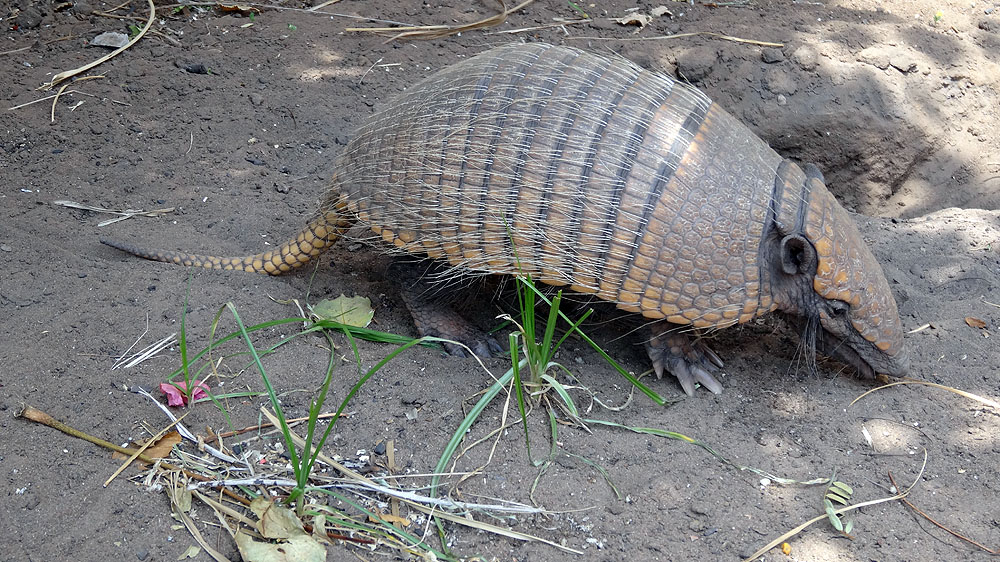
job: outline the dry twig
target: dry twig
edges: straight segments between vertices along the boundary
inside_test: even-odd
[[[623,41],[653,41],[675,39],[702,35],[735,42],[750,44],[768,47],[780,48],[784,47],[784,43],[768,42],[731,36],[714,32],[703,31],[648,37],[633,37],[625,38],[588,36],[582,37],[570,37],[567,39],[582,40]]]
[[[1000,411],[1000,402],[976,394],[939,384],[926,381],[911,379],[897,381],[883,385],[867,391],[856,398],[848,405],[850,406],[861,400],[861,399],[874,392],[897,385],[921,385],[948,391],[969,399],[979,402],[984,405],[992,407]]]
[[[931,523],[959,539],[975,546],[991,554],[1000,554],[1000,548],[996,549],[991,549],[969,538],[968,538],[938,522],[918,508],[905,497],[900,497],[900,501],[908,507]],[[888,473],[891,484],[897,489],[899,489],[891,472]]]
[[[508,10],[504,0],[497,0],[501,9],[500,13],[471,23],[453,26],[438,25],[370,28],[346,28],[345,31],[352,32],[370,32],[384,35],[391,34],[386,42],[402,39],[436,39],[477,29],[483,29],[497,26],[506,21],[508,15],[520,10],[535,0],[527,0]]]
[[[60,94],[54,94],[35,100],[14,106],[7,109],[8,111],[12,111],[51,99],[63,93],[68,94],[78,94],[94,98],[100,97],[77,90],[70,90],[66,92],[60,92]],[[126,106],[131,106],[131,104],[108,98],[104,98],[113,103]]]
[[[135,448],[123,447],[86,433],[57,420],[48,414],[31,406],[26,405],[14,416],[16,417],[51,427],[71,436],[125,455],[131,455],[137,451]],[[165,462],[159,459],[152,458],[140,453],[137,458],[148,464],[155,464],[161,468],[167,470],[181,471],[190,478],[201,481],[211,480],[211,478],[190,471],[173,464]],[[250,501],[243,497],[229,490],[223,489],[222,494],[245,505],[249,505]]]
[[[104,483],[103,486],[106,487],[122,472],[129,466],[144,452],[150,447],[154,445],[158,440],[190,413],[190,411],[176,419],[170,424],[163,428],[149,439],[130,456]]]
[[[136,216],[156,217],[175,211],[174,207],[158,209],[148,211],[128,209],[119,211],[88,205],[67,200],[58,200],[53,202],[54,204],[67,207],[101,213],[120,215],[119,217],[98,223],[99,228],[110,224]]]

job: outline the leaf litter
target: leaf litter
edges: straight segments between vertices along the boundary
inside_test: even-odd
[[[179,559],[203,551],[217,561],[229,560],[201,534],[206,524],[191,507],[196,501],[204,504],[233,539],[244,561],[272,562],[298,560],[309,562],[326,559],[326,545],[339,543],[363,548],[369,553],[374,547],[395,550],[404,555],[417,554],[452,560],[406,530],[410,527],[429,528],[429,517],[439,517],[450,522],[523,541],[536,540],[568,552],[578,552],[552,541],[477,520],[478,516],[497,517],[548,513],[543,509],[513,502],[487,503],[462,502],[420,493],[426,486],[412,483],[402,486],[397,480],[429,479],[434,475],[395,475],[384,469],[369,478],[350,468],[381,469],[358,459],[339,461],[319,453],[319,468],[311,473],[309,497],[302,514],[280,502],[294,484],[285,457],[272,447],[252,447],[256,435],[242,442],[229,444],[225,451],[209,448],[160,403],[156,404],[174,421],[142,450],[118,446],[62,424],[41,411],[26,406],[20,416],[44,424],[147,463],[145,469],[129,478],[150,492],[165,491],[170,499],[172,515],[188,530],[195,542]],[[410,509],[405,517],[383,512],[391,501]],[[262,415],[274,421],[273,415],[263,409]],[[202,490],[216,490],[208,496]],[[153,400],[147,392],[137,392]],[[305,442],[296,435],[300,447]],[[278,431],[272,428],[265,437]]]

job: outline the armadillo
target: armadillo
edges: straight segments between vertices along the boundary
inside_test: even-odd
[[[391,250],[433,258],[452,268],[478,273],[530,275],[534,280],[592,295],[649,319],[654,330],[645,345],[658,376],[668,369],[690,395],[698,382],[717,394],[723,388],[712,374],[722,363],[696,334],[746,322],[775,310],[800,319],[808,344],[869,374],[903,375],[908,366],[896,304],[883,272],[849,216],[828,190],[818,169],[786,160],[699,90],[619,58],[603,57],[573,48],[533,43],[497,47],[448,67],[415,84],[363,123],[335,163],[332,182],[316,216],[296,238],[271,251],[247,257],[226,258],[150,250],[102,239],[104,243],[145,258],[192,266],[280,274],[308,263],[359,221]],[[467,331],[448,332],[447,323],[420,322],[423,311],[414,310],[419,331],[468,339]],[[468,341],[482,355],[493,347]]]

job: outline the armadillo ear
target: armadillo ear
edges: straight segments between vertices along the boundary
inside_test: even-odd
[[[804,274],[815,274],[817,263],[815,250],[810,242],[800,235],[794,234],[785,236],[782,240],[780,245],[782,270],[788,275]]]

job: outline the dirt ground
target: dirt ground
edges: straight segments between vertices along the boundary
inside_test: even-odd
[[[122,478],[101,487],[120,463],[101,448],[14,417],[24,403],[111,442],[125,443],[167,423],[158,408],[125,388],[153,388],[181,362],[176,347],[132,369],[110,368],[149,325],[144,345],[178,331],[190,277],[187,329],[192,349],[205,346],[214,313],[231,300],[248,324],[297,315],[286,299],[304,299],[311,283],[308,271],[274,278],[231,272],[194,271],[132,258],[97,242],[104,235],[156,247],[241,256],[297,232],[323,192],[334,157],[364,118],[419,77],[492,46],[514,41],[545,41],[618,54],[699,86],[786,157],[818,163],[832,190],[856,216],[899,302],[914,377],[993,398],[1000,398],[1000,128],[1000,4],[942,0],[708,3],[664,2],[675,17],[659,16],[640,32],[607,19],[657,7],[660,3],[579,3],[594,21],[558,27],[550,23],[580,17],[571,3],[536,1],[493,29],[426,41],[394,42],[346,27],[469,22],[493,14],[493,2],[402,2],[345,0],[310,13],[291,3],[249,18],[217,11],[160,7],[151,35],[91,72],[103,78],[72,84],[53,107],[37,89],[55,74],[99,58],[107,49],[85,46],[96,34],[138,23],[99,15],[117,3],[13,0],[0,10],[3,33],[0,45],[0,251],[4,272],[0,279],[0,530],[0,560],[175,560],[194,540],[171,519],[167,498]],[[676,431],[708,443],[735,462],[801,481],[835,474],[853,487],[855,504],[890,495],[888,473],[907,486],[928,462],[909,499],[935,521],[991,548],[1000,548],[1000,411],[928,386],[893,387],[848,404],[875,384],[827,361],[812,375],[797,361],[798,337],[771,319],[722,333],[715,346],[726,361],[723,395],[701,392],[664,408],[638,395],[621,411],[595,410],[589,414],[621,423]],[[688,444],[596,426],[591,433],[568,427],[560,430],[561,455],[541,480],[534,500],[556,513],[504,522],[583,552],[582,556],[449,526],[450,547],[459,556],[501,560],[737,560],[822,511],[822,488],[764,483]],[[410,472],[430,472],[473,395],[493,380],[474,362],[416,348],[379,373],[358,395],[327,451],[351,459],[393,438],[398,463]],[[792,538],[790,556],[772,550],[764,560],[853,561],[985,560],[991,556],[939,529],[897,501],[861,509],[850,541],[822,522]],[[324,257],[309,299],[356,293],[373,299],[377,329],[412,335],[415,331],[376,251],[340,244]],[[290,415],[302,415],[327,365],[321,339],[302,338],[267,361]],[[460,494],[526,501],[536,472],[528,462],[520,429],[508,430],[485,473],[462,484]],[[628,385],[583,343],[570,342],[560,358],[607,403],[624,403]],[[588,329],[632,372],[649,368],[640,346],[626,336],[628,321],[614,321]],[[108,216],[53,204],[57,199],[113,209],[177,209],[161,218],[137,217],[99,228]],[[263,390],[259,376],[235,359],[222,389]],[[234,428],[256,424],[263,397],[228,402]],[[196,431],[227,429],[215,406],[199,405],[184,422]],[[205,533],[220,551],[238,560],[234,544],[202,510]],[[704,35],[636,42],[673,33],[709,32],[784,45],[780,49]],[[328,559],[381,559],[381,555],[342,545],[331,547]],[[499,422],[501,407],[493,406],[469,436],[482,437]],[[367,366],[389,353],[386,344],[361,343]],[[457,470],[476,468],[486,457],[482,447],[460,461]],[[681,394],[673,379],[649,382],[665,397]],[[621,499],[595,469],[567,452],[605,467]],[[333,391],[340,398],[354,379],[345,368]],[[499,309],[484,298],[477,305],[486,321]],[[535,443],[543,443],[544,416],[534,415]],[[146,3],[132,2],[133,16],[146,18]],[[486,364],[497,375],[507,368],[499,358]]]

